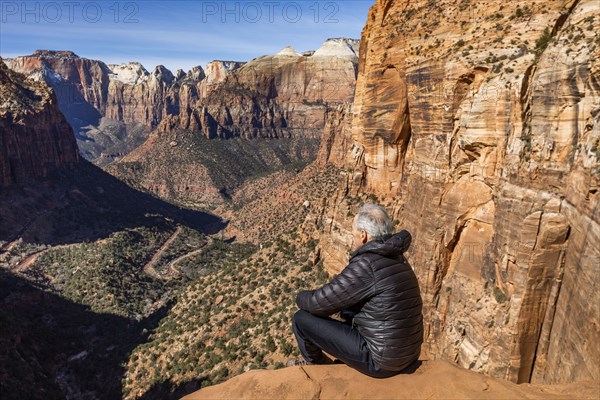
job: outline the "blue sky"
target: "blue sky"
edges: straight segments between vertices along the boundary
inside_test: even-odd
[[[359,38],[370,8],[376,0],[301,1],[273,0],[241,1],[161,1],[153,0],[131,1],[85,1],[67,0],[45,1],[12,1],[0,0],[0,57],[11,57],[30,54],[37,49],[70,50],[82,57],[98,59],[110,64],[139,61],[150,71],[159,63],[174,71],[179,68],[187,70],[196,65],[205,66],[207,62],[217,59],[246,61],[265,54],[273,54],[288,45],[294,46],[298,51],[315,50],[329,37]]]

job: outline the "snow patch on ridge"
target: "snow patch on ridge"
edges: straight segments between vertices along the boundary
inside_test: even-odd
[[[110,76],[110,78],[121,82],[127,84],[131,85],[135,85],[143,82],[147,80],[149,76],[149,72],[138,62],[131,62],[119,65],[113,64],[108,65],[108,66],[112,73]]]

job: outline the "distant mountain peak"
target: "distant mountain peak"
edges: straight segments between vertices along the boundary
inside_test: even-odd
[[[358,57],[358,52],[360,44],[360,40],[347,38],[328,38],[323,44],[313,55],[313,57],[336,57],[353,58]]]
[[[244,62],[235,61],[213,60],[207,64],[205,69],[206,75],[205,74],[207,83],[211,84],[220,82],[224,79],[227,74],[238,69],[246,63]]]
[[[193,67],[186,73],[185,78],[196,81],[199,81],[203,80],[206,76],[204,69],[200,66],[199,65]]]
[[[179,69],[176,71],[175,78],[177,80],[183,79],[186,75],[185,71],[183,69]]]
[[[301,57],[302,55],[295,50],[293,46],[287,46],[275,55],[277,57],[290,57],[288,56],[295,57]]]
[[[166,82],[169,85],[173,82],[174,78],[174,76],[170,70],[163,65],[159,65],[155,67],[153,74],[158,80]]]
[[[146,80],[150,74],[143,66],[140,62],[129,62],[122,64],[113,64],[107,65],[112,73],[110,78],[121,82],[127,84],[134,85],[142,82]]]
[[[225,70],[229,72],[239,68],[240,67],[247,63],[242,61],[222,60],[213,60],[206,65],[206,69],[215,68],[213,67],[218,66],[220,68],[224,68]]]

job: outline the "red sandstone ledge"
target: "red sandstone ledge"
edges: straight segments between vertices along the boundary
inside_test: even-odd
[[[425,361],[413,374],[402,374],[386,379],[377,379],[366,376],[344,365],[291,367],[277,370],[253,370],[233,378],[221,384],[202,389],[183,398],[182,400],[221,399],[405,399],[578,399],[597,399],[600,392],[600,382],[575,383],[562,385],[551,385],[517,384],[468,371],[446,361]]]

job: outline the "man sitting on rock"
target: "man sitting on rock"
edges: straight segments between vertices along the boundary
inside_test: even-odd
[[[418,359],[423,338],[422,301],[417,279],[411,267],[403,256],[411,241],[411,235],[405,230],[392,235],[393,225],[386,211],[379,205],[365,204],[354,219],[352,252],[349,263],[341,273],[319,289],[299,292],[295,301],[300,309],[293,317],[292,326],[303,358],[288,360],[288,366],[311,364],[329,364],[334,363],[323,351],[351,367],[369,376],[383,378],[397,374]],[[345,323],[327,317],[339,311]]]

